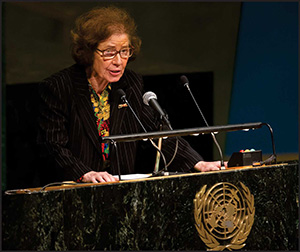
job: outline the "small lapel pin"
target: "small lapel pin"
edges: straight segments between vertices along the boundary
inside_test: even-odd
[[[125,102],[124,104],[120,104],[118,105],[118,109],[125,108],[123,107],[128,107],[128,106]]]

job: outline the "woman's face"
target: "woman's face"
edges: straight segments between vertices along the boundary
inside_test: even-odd
[[[101,52],[95,50],[94,54],[93,71],[91,72],[97,76],[94,76],[104,83],[110,83],[119,81],[123,74],[129,58],[122,58],[118,52],[113,59],[106,59]],[[128,48],[130,44],[129,39],[127,34],[123,33],[117,33],[112,35],[106,40],[100,43],[97,48],[102,51],[109,49],[114,49],[118,51],[125,48]]]

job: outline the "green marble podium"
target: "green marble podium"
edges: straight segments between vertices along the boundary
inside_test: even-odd
[[[236,187],[242,184],[248,189],[246,196],[252,194],[254,205],[247,205],[253,217],[253,223],[244,229],[249,231],[243,241],[244,247],[240,250],[298,250],[299,242],[298,228],[299,220],[298,211],[299,207],[298,198],[299,164],[297,160],[291,162],[255,168],[230,169],[216,172],[186,174],[142,179],[138,180],[94,185],[68,186],[53,188],[40,192],[36,189],[31,189],[29,193],[19,193],[11,195],[3,194],[2,209],[2,250],[58,250],[62,251],[69,250],[205,250],[209,248],[205,239],[199,235],[199,231],[196,227],[195,214],[195,198],[205,187],[208,195],[209,189],[220,183]],[[207,199],[201,198],[197,203],[204,204]],[[229,209],[224,216],[218,217],[217,222],[229,214]],[[231,200],[231,207],[234,205],[236,194]],[[212,242],[217,240],[207,233]],[[237,215],[237,211],[231,213],[231,217]],[[222,240],[220,244],[226,244],[227,240]],[[237,242],[235,238],[230,243]]]

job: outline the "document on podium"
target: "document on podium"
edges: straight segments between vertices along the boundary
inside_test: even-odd
[[[151,176],[151,174],[124,174],[126,175],[121,175],[121,180],[133,180],[138,179],[147,178]],[[118,175],[114,175],[114,177],[119,178],[119,176]]]

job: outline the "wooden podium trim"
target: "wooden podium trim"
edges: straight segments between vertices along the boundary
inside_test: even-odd
[[[231,167],[224,170],[215,171],[211,171],[203,173],[198,172],[192,173],[178,174],[165,176],[161,176],[144,178],[129,180],[120,181],[112,182],[90,183],[77,183],[73,181],[64,181],[60,183],[63,185],[52,186],[46,187],[43,191],[42,188],[44,187],[33,188],[21,189],[11,190],[4,192],[7,194],[24,194],[41,193],[50,191],[70,189],[85,187],[94,186],[100,186],[121,183],[132,183],[136,182],[152,180],[165,179],[177,177],[183,177],[200,175],[205,174],[209,174],[217,172],[229,172],[233,170],[257,169],[264,167],[268,167],[281,166],[287,165],[287,163],[280,163],[282,164],[264,165],[255,167],[251,166]]]

